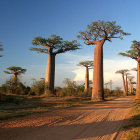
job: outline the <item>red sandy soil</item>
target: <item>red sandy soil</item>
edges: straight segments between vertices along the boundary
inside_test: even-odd
[[[129,97],[125,97],[119,98],[116,99],[111,101],[101,102],[95,104],[91,104],[79,107],[72,107],[74,108],[56,110],[49,112],[37,114],[30,115],[23,117],[14,118],[7,120],[0,121],[0,140],[87,140],[113,140],[118,139],[119,134],[120,136],[121,129],[127,116],[131,106],[133,102],[134,97],[130,96]]]

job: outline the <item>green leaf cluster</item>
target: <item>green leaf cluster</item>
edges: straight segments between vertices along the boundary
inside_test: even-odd
[[[126,35],[131,35],[128,33],[124,32],[121,28],[121,26],[117,25],[116,26],[116,21],[109,22],[109,21],[106,22],[102,20],[97,20],[99,21],[93,22],[89,25],[88,25],[86,30],[85,31],[81,31],[78,33],[80,33],[77,37],[79,38],[87,41],[92,40],[98,41],[104,39],[110,41],[111,41],[112,38],[118,38],[123,39],[123,36]]]
[[[80,44],[79,43],[78,44],[76,40],[70,41],[64,41],[63,38],[59,37],[61,36],[51,35],[51,37],[47,38],[39,37],[35,37],[33,41],[32,40],[32,44],[40,47],[41,46],[46,47],[44,48],[36,48],[34,47],[30,48],[30,50],[39,52],[40,53],[55,53],[53,54],[63,53],[67,51],[79,49]]]
[[[132,40],[132,46],[131,44],[130,50],[127,51],[123,53],[124,52],[121,52],[118,54],[124,56],[129,57],[137,61],[138,59],[139,54],[140,56],[140,41],[138,41],[134,40],[133,42]]]
[[[90,68],[93,68],[93,63],[95,62],[91,61],[82,61],[80,62],[79,62],[78,66],[82,66]]]
[[[19,75],[26,72],[26,69],[24,69],[20,67],[15,66],[12,66],[7,68],[9,71],[3,71],[7,74],[12,74],[17,73],[15,74]]]

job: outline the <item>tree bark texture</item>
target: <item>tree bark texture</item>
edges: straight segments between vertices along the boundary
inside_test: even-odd
[[[45,87],[45,94],[51,94],[49,93],[48,92],[48,91],[52,93],[54,93],[54,83],[55,79],[54,81],[55,77],[55,54],[51,53],[49,53],[48,58],[47,67],[46,72]]]
[[[138,58],[137,62],[138,60],[137,71],[137,84],[136,93],[136,97],[134,98],[139,99],[140,99],[140,54],[139,52]]]
[[[95,49],[94,50],[94,64],[93,77],[93,81],[92,96],[92,100],[104,100],[104,88],[103,84],[104,86],[103,77],[103,46],[104,42],[98,42],[96,45]]]
[[[122,74],[123,84],[123,90],[124,96],[126,96],[126,92],[125,83],[124,74]]]
[[[89,88],[89,70],[87,66],[86,68],[85,81],[85,92],[87,92]]]

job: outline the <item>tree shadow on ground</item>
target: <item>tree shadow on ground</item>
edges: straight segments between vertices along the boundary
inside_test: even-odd
[[[31,139],[38,140],[47,138],[50,140],[55,140],[56,138],[61,140],[61,139],[65,140],[74,139],[88,139],[92,138],[105,136],[107,135],[111,135],[117,132],[118,132],[121,127],[124,120],[112,121],[103,120],[103,121],[98,122],[94,122],[82,124],[74,124],[62,125],[58,123],[49,126],[48,124],[42,126],[36,127],[31,127],[13,128],[8,128],[0,129],[1,140],[2,140],[5,138],[6,138],[5,140],[9,140],[10,138],[14,138],[14,140],[21,140],[24,138],[25,140],[27,139]],[[128,121],[127,119],[124,121]]]

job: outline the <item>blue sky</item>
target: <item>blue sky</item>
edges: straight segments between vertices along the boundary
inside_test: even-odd
[[[106,42],[104,46],[104,62],[105,82],[112,78],[114,80],[114,84],[120,83],[119,81],[121,76],[114,74],[115,70],[127,68],[136,67],[135,61],[117,55],[119,52],[127,50],[131,45],[131,41],[135,40],[139,41],[139,37],[140,29],[139,25],[140,21],[140,7],[140,0],[116,0],[118,1],[112,0],[0,0],[0,42],[2,42],[4,51],[0,53],[4,55],[4,57],[0,58],[1,67],[0,70],[0,77],[1,79],[0,84],[4,83],[10,76],[3,73],[6,68],[13,65],[20,66],[27,69],[25,75],[21,76],[21,80],[27,84],[32,84],[32,78],[38,79],[44,77],[45,77],[45,73],[47,61],[47,54],[38,54],[29,50],[30,47],[32,47],[32,42],[33,38],[37,36],[48,37],[52,34],[58,35],[69,41],[77,39],[78,31],[86,29],[87,25],[94,21],[100,20],[111,21],[115,20],[117,24],[121,25],[123,30],[132,34],[131,36],[126,36],[123,40],[117,39],[112,40],[112,42]],[[74,52],[69,52],[65,54],[61,54],[56,56],[56,75],[55,77],[56,85],[61,86],[63,79],[67,77],[73,80],[84,80],[84,71],[85,70],[75,65],[80,61],[93,59],[94,51],[94,46],[86,46],[81,40],[77,40],[82,44],[82,49]],[[92,71],[90,75],[92,80]],[[81,71],[81,75],[79,75],[79,71]],[[131,74],[135,76],[135,72]]]

